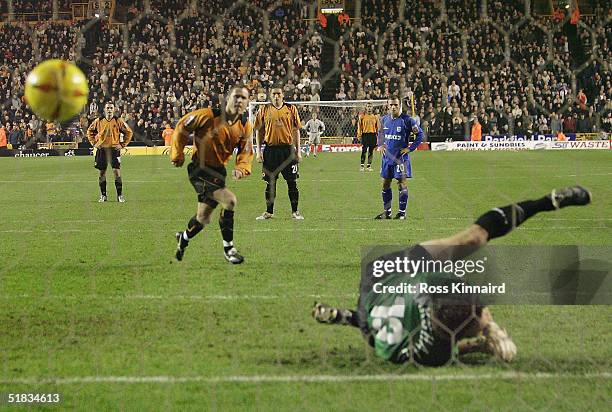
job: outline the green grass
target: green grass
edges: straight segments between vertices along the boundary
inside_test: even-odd
[[[173,262],[174,232],[183,228],[195,211],[195,196],[183,169],[172,169],[166,157],[126,157],[122,160],[126,203],[97,204],[97,177],[90,158],[0,159],[0,392],[62,392],[64,407],[82,410],[242,409],[313,410],[417,409],[524,410],[605,410],[612,399],[611,306],[494,306],[494,315],[511,333],[520,351],[516,362],[506,366],[480,357],[468,358],[468,364],[431,369],[392,365],[375,358],[354,329],[319,326],[310,319],[310,308],[316,297],[333,304],[352,306],[356,299],[362,245],[411,243],[452,234],[492,207],[542,195],[554,187],[580,183],[592,190],[595,202],[587,208],[572,208],[534,218],[497,243],[517,245],[612,245],[610,207],[612,196],[612,154],[608,152],[544,151],[536,152],[418,153],[413,157],[415,177],[410,183],[409,219],[403,222],[369,220],[381,209],[378,173],[358,173],[358,154],[323,154],[318,160],[306,159],[301,167],[300,208],[307,220],[291,221],[285,183],[280,181],[275,220],[260,222],[253,219],[264,210],[263,183],[259,178],[259,165],[254,165],[255,176],[228,185],[238,196],[234,241],[248,260],[235,268],[224,261],[216,221],[192,242],[182,263]],[[398,379],[333,382],[278,381],[283,376],[303,377],[377,375],[395,374]],[[152,377],[156,375],[177,378],[176,382],[117,382],[113,377]],[[263,377],[258,381],[229,382],[229,377]],[[99,382],[52,380],[98,376]],[[109,192],[114,200],[111,178]]]

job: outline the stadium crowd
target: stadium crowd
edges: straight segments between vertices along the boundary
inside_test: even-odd
[[[514,134],[605,131],[611,133],[612,78],[604,63],[611,60],[612,28],[601,23],[611,15],[599,0],[596,16],[585,16],[578,30],[585,49],[598,59],[590,59],[577,73],[573,92],[568,40],[549,17],[525,19],[522,1],[489,1],[486,20],[479,1],[446,0],[446,15],[437,1],[406,1],[406,10],[398,10],[399,0],[363,0],[359,20],[342,23],[338,42],[340,74],[335,95],[337,100],[382,99],[399,90],[409,103],[413,98],[417,113],[428,134],[467,139],[477,118],[484,134]],[[325,30],[308,18],[308,4],[288,1],[252,0],[248,5],[220,0],[206,0],[206,12],[195,3],[176,0],[151,0],[147,14],[143,2],[129,2],[129,24],[66,22],[11,23],[0,26],[0,42],[6,45],[0,65],[0,95],[3,104],[0,119],[10,143],[21,144],[33,135],[39,141],[47,140],[49,126],[31,115],[22,98],[25,77],[36,61],[51,58],[77,60],[87,73],[90,84],[90,101],[80,122],[82,127],[101,112],[105,101],[112,100],[135,133],[134,140],[149,143],[159,141],[165,124],[172,123],[193,108],[214,106],[228,85],[241,80],[255,91],[265,90],[276,81],[285,82],[286,100],[319,100],[322,86],[321,59]],[[52,1],[13,0],[15,13],[52,7]],[[52,127],[52,138],[61,140],[80,128],[78,123],[65,128]],[[352,134],[354,122],[337,133]],[[59,1],[62,11],[68,8],[71,0]]]
[[[612,93],[612,76],[605,63],[612,57],[609,46],[612,36],[609,26],[602,24],[612,11],[599,1],[595,16],[587,16],[585,22],[597,32],[597,47],[590,43],[590,30],[579,24],[579,35],[584,47],[600,58],[590,61],[576,71],[576,93],[572,92],[571,62],[567,38],[556,22],[549,17],[533,17],[531,21],[524,18],[525,3],[517,0],[489,1],[485,19],[481,1],[446,0],[448,19],[441,19],[440,8],[435,1],[407,2],[403,23],[387,25],[388,21],[397,21],[399,1],[363,0],[360,24],[342,27],[343,33],[340,42],[340,61],[342,73],[336,95],[337,99],[382,99],[392,91],[401,90],[403,96],[414,99],[416,112],[428,134],[464,139],[470,137],[473,124],[478,119],[483,134],[514,134],[591,132],[599,129],[610,133]],[[550,45],[547,33],[551,34]]]

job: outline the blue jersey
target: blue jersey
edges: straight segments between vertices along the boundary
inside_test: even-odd
[[[379,131],[379,145],[386,145],[385,156],[394,159],[400,158],[400,152],[404,149],[408,148],[410,152],[415,151],[423,139],[423,132],[415,120],[405,114],[400,114],[398,118],[394,118],[388,114],[381,118],[381,127]],[[416,136],[414,141],[410,142],[410,136],[413,132]]]

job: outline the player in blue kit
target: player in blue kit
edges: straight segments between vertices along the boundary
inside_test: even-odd
[[[391,219],[391,210],[392,194],[391,183],[394,178],[398,181],[399,199],[399,210],[394,219],[405,219],[408,200],[408,189],[406,179],[412,177],[412,173],[409,153],[417,149],[423,138],[423,131],[411,117],[405,114],[401,113],[400,100],[398,96],[391,96],[388,101],[389,114],[382,116],[378,139],[383,152],[381,171],[382,183],[382,196],[384,211],[374,219]],[[410,142],[410,134],[415,134],[415,140]]]

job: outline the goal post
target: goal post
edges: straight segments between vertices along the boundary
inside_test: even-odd
[[[328,143],[337,143],[344,144],[351,143],[356,136],[357,119],[359,114],[365,110],[366,104],[371,103],[376,113],[382,116],[387,100],[342,100],[340,101],[305,101],[285,102],[296,106],[303,125],[311,118],[313,112],[316,111],[319,119],[325,124],[325,131],[321,137],[322,141]],[[259,107],[270,102],[251,102],[249,105],[249,118],[253,123]],[[306,135],[303,139],[307,139]]]

